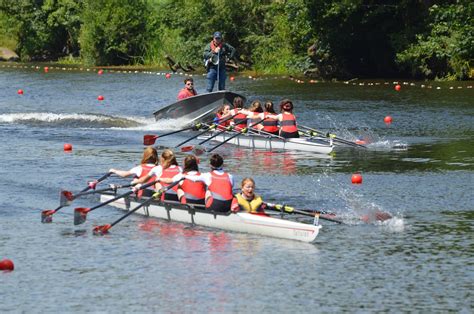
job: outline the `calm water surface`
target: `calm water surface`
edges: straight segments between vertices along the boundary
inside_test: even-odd
[[[469,83],[412,82],[395,93],[392,82],[376,81],[369,82],[300,84],[286,78],[253,79],[239,77],[227,87],[252,99],[279,101],[282,97],[294,99],[299,123],[332,132],[349,139],[364,138],[373,142],[367,150],[337,149],[334,156],[322,157],[306,153],[252,151],[225,146],[218,149],[238,181],[245,176],[254,176],[259,192],[269,201],[291,204],[297,207],[330,210],[339,214],[347,224],[339,225],[324,222],[317,243],[309,244],[208,229],[132,215],[103,237],[92,236],[93,225],[110,223],[123,214],[112,207],[104,207],[90,214],[87,223],[76,227],[72,224],[74,207],[90,207],[98,203],[96,195],[80,199],[55,215],[53,224],[40,224],[40,211],[57,207],[60,188],[78,191],[90,180],[101,177],[110,167],[128,169],[141,159],[143,135],[179,129],[181,121],[153,121],[152,112],[174,101],[184,77],[177,74],[168,79],[158,73],[106,73],[100,77],[94,72],[52,69],[46,74],[38,70],[0,67],[0,159],[2,179],[0,183],[0,258],[13,259],[16,268],[14,272],[0,274],[0,311],[5,312],[257,312],[372,312],[387,311],[442,312],[451,311],[469,313],[473,311],[473,252],[474,91]],[[361,223],[357,217],[376,210],[389,211],[395,218],[383,223]],[[192,134],[182,133],[157,140],[158,148],[172,147]],[[362,172],[363,185],[351,186],[350,179],[353,172]],[[198,93],[205,90],[204,77],[196,76]],[[73,143],[73,153],[63,153],[63,143]],[[382,122],[387,114],[395,120],[389,127]],[[203,155],[202,169],[207,170],[207,156]],[[104,95],[104,102],[96,101],[97,95]],[[24,89],[24,96],[16,95],[19,88]],[[127,182],[112,178],[108,182]],[[185,154],[178,153],[180,163]]]

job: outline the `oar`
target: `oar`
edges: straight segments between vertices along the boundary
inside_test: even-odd
[[[160,190],[156,192],[147,200],[138,205],[120,218],[110,224],[102,225],[94,227],[93,232],[96,235],[102,235],[108,232],[112,227],[120,222],[142,207],[147,205],[151,203],[152,201],[156,199],[156,200],[160,199],[161,195],[178,184],[181,181],[185,179],[183,177],[179,180],[174,182],[170,185],[160,189]]]
[[[367,148],[365,145],[358,144],[345,139],[340,138],[338,137],[334,134],[328,133],[324,133],[315,129],[302,125],[298,125],[301,127],[305,129],[310,131],[311,132],[306,132],[311,136],[315,136],[324,137],[324,135],[327,137],[332,138],[333,140],[343,144],[356,147]]]
[[[237,114],[231,116],[224,119],[215,121],[215,123],[210,126],[207,130],[203,131],[196,135],[182,142],[175,146],[176,148],[196,138],[205,133],[214,129],[218,128],[219,124],[223,122],[225,122],[235,117]],[[198,144],[200,145],[205,142],[206,142],[212,138],[223,132],[227,131],[228,127],[224,131],[220,132],[219,132],[215,135],[205,140]],[[180,150],[184,152],[189,151],[193,149],[193,146],[186,146]]]
[[[90,182],[88,182],[88,186],[82,190],[75,196],[74,196],[72,192],[63,190],[60,193],[60,206],[53,210],[43,210],[41,214],[41,223],[52,223],[52,215],[59,211],[62,208],[69,205],[73,200],[81,195],[81,193],[84,193],[91,189],[96,189],[97,184],[109,177],[113,173],[109,172],[98,179]]]
[[[222,142],[215,146],[206,152],[211,152],[217,148],[221,146],[234,138],[240,135],[248,132],[249,128],[251,128],[263,122],[266,118],[265,118],[261,120],[255,123],[254,123],[247,127],[242,129],[235,134],[231,136]]]
[[[318,214],[320,219],[342,224],[343,222],[340,220],[328,217],[328,216],[332,216],[336,214],[324,211],[313,211],[309,212],[304,210],[298,209],[296,209],[293,207],[285,205],[266,203],[266,205],[271,208],[268,209],[270,209],[274,208],[275,210],[282,211],[292,214],[299,214],[311,217],[315,218],[314,217]]]
[[[111,199],[97,205],[91,208],[75,208],[74,217],[74,225],[78,225],[83,223],[85,222],[87,217],[87,213],[96,209],[104,206],[121,198],[123,198],[144,189],[149,187],[159,182],[159,179],[152,182],[143,185],[138,188],[136,187],[127,192],[117,196]]]
[[[151,145],[155,144],[156,140],[156,139],[170,135],[174,134],[193,129],[195,130],[199,130],[203,125],[200,123],[195,124],[195,125],[178,130],[167,133],[160,135],[154,135],[148,134],[144,135],[143,142],[144,145]]]

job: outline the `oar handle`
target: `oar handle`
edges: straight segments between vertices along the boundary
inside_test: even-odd
[[[107,178],[112,174],[111,172],[107,172],[107,173],[103,175],[103,176],[96,180],[88,183],[88,186],[82,190],[81,190],[79,194],[87,191],[91,189],[95,189],[96,184],[99,183]]]

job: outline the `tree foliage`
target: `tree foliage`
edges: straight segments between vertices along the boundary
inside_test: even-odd
[[[317,76],[331,78],[399,76],[404,75],[425,78],[465,79],[473,67],[474,43],[474,3],[470,0],[230,0],[22,0],[16,1],[0,0],[0,32],[0,41],[10,36],[17,45],[16,50],[23,60],[42,59],[55,59],[65,56],[79,56],[85,64],[112,65],[141,63],[151,65],[166,65],[165,56],[172,56],[176,61],[195,65],[202,64],[203,47],[211,40],[213,32],[220,30],[224,35],[224,39],[237,49],[239,60],[251,65],[253,70],[263,73],[312,73]]]

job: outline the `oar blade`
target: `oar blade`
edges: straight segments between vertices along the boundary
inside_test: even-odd
[[[181,147],[181,152],[188,152],[193,150],[194,149],[194,145],[188,145],[190,146],[185,146]]]
[[[155,135],[151,135],[147,134],[148,135],[144,135],[143,144],[147,146],[155,144],[156,140],[159,136]]]
[[[70,205],[73,200],[74,200],[74,196],[72,192],[66,190],[62,190],[60,193],[60,206],[62,207]]]
[[[53,220],[52,217],[55,212],[55,210],[46,209],[48,210],[43,210],[41,214],[41,222],[44,223],[52,223]]]
[[[90,210],[90,208],[75,208],[74,215],[74,225],[77,225],[82,224],[86,221],[87,217],[87,214]]]
[[[93,234],[96,235],[103,235],[108,233],[108,231],[112,226],[111,224],[107,224],[105,225],[97,226],[93,228]]]

